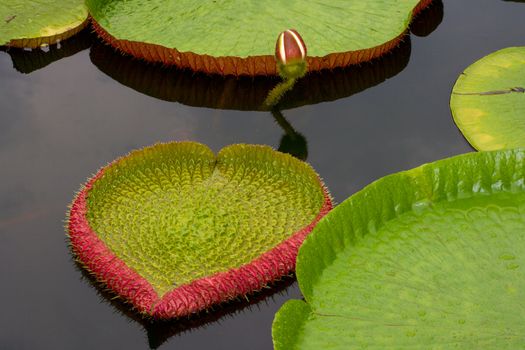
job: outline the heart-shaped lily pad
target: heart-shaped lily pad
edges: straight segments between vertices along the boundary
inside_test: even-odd
[[[471,145],[478,150],[493,150],[506,148],[525,147],[525,47],[511,47],[493,53],[481,59],[466,69],[457,81],[453,89],[450,103],[455,122]]]
[[[523,316],[525,292],[525,149],[466,154],[424,165],[415,169],[382,178],[351,197],[337,207],[319,223],[300,249],[297,262],[297,278],[306,301],[293,300],[286,303],[275,317],[273,328],[275,350],[314,349],[453,349],[521,349],[525,341]]]
[[[0,46],[6,45],[15,47],[34,48],[48,44],[53,44],[59,41],[67,38],[77,33],[87,25],[88,12],[83,0],[3,0],[0,4]]]
[[[104,168],[88,182],[75,199],[69,216],[69,233],[73,248],[82,263],[112,290],[130,302],[141,312],[157,318],[173,318],[194,313],[221,302],[255,291],[293,270],[298,247],[319,219],[331,209],[330,197],[318,176],[309,165],[290,156],[277,152],[266,146],[236,145],[226,147],[216,155],[205,145],[189,142],[157,145],[133,152]]]
[[[99,35],[113,46],[124,52],[143,59],[210,73],[241,75],[277,75],[274,55],[276,40],[279,33],[289,28],[295,28],[302,36],[308,48],[308,66],[310,71],[346,66],[371,60],[396,47],[405,33],[413,16],[429,5],[433,0],[338,0],[311,2],[274,1],[268,0],[255,1],[237,0],[233,1],[203,2],[192,0],[175,1],[155,0],[146,2],[139,0],[118,1],[104,0],[87,0],[87,5],[94,20],[94,26]]]

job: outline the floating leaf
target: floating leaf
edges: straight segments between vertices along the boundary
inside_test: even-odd
[[[0,46],[6,45],[15,47],[36,48],[42,45],[52,44],[76,34],[86,26],[88,14],[83,0],[45,0],[41,1],[29,0],[2,0],[0,7]]]
[[[441,23],[443,19],[444,15],[444,5],[442,0],[434,0],[429,7],[427,7],[423,12],[414,19],[410,26],[410,32],[415,35],[421,37],[425,37],[430,35]]]
[[[466,69],[459,78],[454,86],[450,103],[455,122],[471,145],[478,150],[493,150],[506,148],[525,147],[525,47],[512,47],[495,52],[481,59]]]
[[[133,304],[140,312],[162,319],[183,316],[203,310],[215,304],[258,290],[273,280],[293,271],[298,247],[316,223],[331,207],[331,201],[318,176],[310,166],[290,156],[277,152],[266,146],[236,145],[223,148],[216,157],[206,145],[189,142],[156,145],[134,152],[102,169],[78,194],[71,209],[69,220],[69,232],[73,248],[82,263],[112,290]]]
[[[343,202],[319,223],[300,249],[296,271],[299,284],[306,301],[293,300],[286,303],[276,315],[273,326],[275,350],[314,349],[406,349],[410,348],[512,349],[521,348],[525,342],[523,317],[525,292],[525,150],[508,150],[467,154],[439,161],[380,179]]]
[[[87,0],[87,4],[94,19],[94,28],[104,40],[124,52],[143,59],[209,73],[241,75],[273,75],[277,73],[274,55],[275,43],[278,33],[293,27],[301,34],[308,48],[308,69],[312,71],[328,68],[335,68],[368,61],[381,55],[397,46],[405,34],[413,16],[429,5],[433,0],[370,0],[365,2],[358,0],[339,0],[312,2],[257,1],[199,2],[192,0],[177,1],[155,0],[146,2],[138,0],[121,1],[99,0]]]

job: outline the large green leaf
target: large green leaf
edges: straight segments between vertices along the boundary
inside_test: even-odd
[[[83,0],[2,0],[0,4],[0,46],[5,45],[20,47],[37,47],[44,44],[52,44],[58,41],[66,38],[76,33],[84,27],[87,22],[88,13]]]
[[[134,152],[101,170],[77,196],[71,212],[69,230],[73,246],[81,261],[114,291],[130,301],[140,310],[156,317],[167,318],[196,312],[209,306],[261,288],[267,283],[291,271],[294,267],[297,248],[314,224],[330,207],[330,200],[314,170],[305,163],[264,146],[236,145],[224,148],[217,156],[205,145],[188,142],[158,145]]]
[[[275,73],[273,57],[277,36],[282,30],[295,27],[305,40],[310,58],[310,69],[332,68],[369,60],[395,47],[409,26],[414,12],[418,12],[429,4],[432,0],[340,0],[303,2],[299,1],[253,1],[249,0],[207,1],[184,0],[178,1],[154,0],[146,2],[139,0],[120,1],[102,0],[87,0],[87,4],[96,23],[96,27],[103,38],[124,51],[144,58],[215,73],[260,74]],[[235,60],[256,57],[254,61]]]
[[[495,52],[481,59],[466,69],[459,78],[454,86],[450,103],[455,122],[471,145],[478,150],[493,150],[506,148],[525,147],[525,47],[512,47]]]
[[[306,301],[293,300],[286,303],[274,318],[273,335],[276,350],[313,349],[453,349],[521,349],[525,343],[525,323],[523,319],[525,292],[525,149],[474,153],[439,161],[380,179],[340,204],[319,223],[300,249],[297,264],[297,278]]]

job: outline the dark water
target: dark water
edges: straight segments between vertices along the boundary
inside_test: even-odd
[[[271,324],[274,314],[285,300],[301,297],[296,284],[288,279],[278,285],[273,295],[257,295],[248,303],[234,303],[196,319],[170,324],[142,324],[132,315],[119,312],[121,305],[109,302],[84,278],[71,259],[63,227],[66,209],[79,185],[101,166],[130,150],[160,141],[192,139],[205,143],[217,150],[226,145],[239,142],[267,144],[305,156],[322,176],[337,201],[341,201],[370,182],[387,174],[445,157],[471,151],[452,121],[448,105],[450,91],[455,80],[464,68],[483,56],[503,47],[525,45],[525,5],[519,1],[485,0],[447,0],[422,17],[405,43],[389,56],[373,64],[309,77],[281,103],[282,116],[256,110],[275,79],[217,79],[144,65],[117,55],[98,44],[87,34],[64,43],[63,47],[45,52],[0,51],[0,301],[0,349],[146,349],[150,344],[165,349],[271,349]]]

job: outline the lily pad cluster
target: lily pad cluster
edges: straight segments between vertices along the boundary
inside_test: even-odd
[[[525,297],[525,150],[508,150],[467,154],[429,164],[380,179],[340,204],[319,223],[300,249],[296,273],[305,301],[293,300],[286,303],[276,315],[273,326],[275,350],[312,349],[387,348],[484,348],[517,349],[523,345],[523,301]]]
[[[162,100],[181,103],[189,106],[222,109],[230,109],[248,111],[263,110],[263,103],[269,92],[277,83],[276,77],[254,77],[214,76],[203,74],[197,74],[191,71],[168,68],[160,65],[146,64],[129,56],[121,55],[109,46],[96,41],[90,48],[90,61],[101,71],[120,83],[143,94]],[[309,74],[297,82],[292,90],[288,92],[278,104],[279,110],[284,110],[312,104],[345,98],[379,84],[401,72],[409,62],[411,50],[411,40],[408,36],[405,41],[387,55],[371,62],[346,68]]]
[[[88,24],[88,14],[92,19],[93,27],[102,39],[120,51],[145,60],[207,73],[227,75],[274,75],[278,73],[274,56],[275,40],[281,31],[294,27],[303,36],[308,46],[307,62],[309,71],[338,68],[369,61],[397,47],[407,32],[412,19],[431,4],[433,0],[376,0],[364,2],[355,0],[348,1],[344,0],[311,2],[259,1],[201,2],[190,0],[176,1],[156,0],[144,2],[139,0],[125,1],[98,0],[36,1],[6,0],[0,4],[0,46],[35,48],[56,43],[77,33]]]
[[[309,165],[290,156],[277,152],[266,146],[238,145],[226,147],[216,155],[207,146],[191,142],[160,144],[134,152],[112,163],[98,172],[77,195],[69,216],[69,233],[73,249],[83,265],[117,294],[129,302],[141,313],[162,319],[184,316],[206,309],[213,305],[256,291],[294,270],[297,249],[317,221],[331,209],[331,199],[319,177]]]

